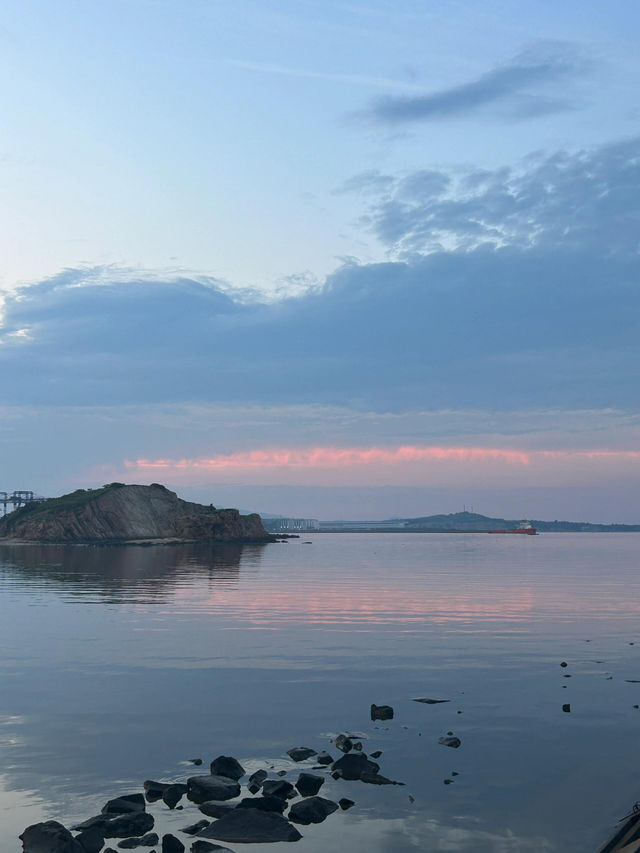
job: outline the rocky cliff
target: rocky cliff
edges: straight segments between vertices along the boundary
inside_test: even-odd
[[[114,483],[99,489],[78,491],[37,504],[27,505],[0,519],[0,538],[46,542],[112,542],[177,539],[187,541],[267,542],[275,539],[264,528],[259,514],[241,515],[236,509],[219,509],[185,501],[163,486],[156,484],[145,486]]]

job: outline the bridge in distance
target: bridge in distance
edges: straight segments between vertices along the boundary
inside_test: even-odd
[[[6,491],[0,491],[0,504],[4,515],[8,512],[9,505],[14,509],[32,503],[40,503],[46,499],[30,490],[15,490],[10,493]]]

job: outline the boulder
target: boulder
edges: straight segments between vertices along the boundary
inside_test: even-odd
[[[309,773],[301,773],[295,786],[301,796],[306,797],[316,795],[325,781],[324,777]]]
[[[376,774],[379,770],[379,765],[375,762],[371,761],[361,754],[348,754],[337,760],[332,766],[332,770],[339,773],[341,777],[346,780],[359,780],[363,774]]]
[[[226,800],[234,798],[240,794],[240,787],[237,781],[233,779],[219,775],[213,775],[209,776],[198,776],[187,778],[187,795],[189,799],[197,804],[212,800]]]
[[[143,794],[124,795],[110,800],[105,804],[101,810],[103,814],[124,814],[145,811],[145,799]]]
[[[104,843],[104,837],[102,831],[96,828],[91,828],[83,831],[76,836],[76,840],[80,843],[85,853],[98,853],[102,850]]]
[[[317,764],[325,766],[332,763],[333,759],[331,755],[327,751],[323,751],[317,755],[315,761],[316,759]]]
[[[190,849],[191,853],[234,853],[229,848],[204,840],[195,840]]]
[[[443,736],[438,739],[438,743],[452,748],[459,748],[461,745],[461,741],[458,737],[454,736]]]
[[[193,758],[188,761],[196,766],[201,766],[203,762],[204,761],[200,758]]]
[[[222,817],[235,808],[235,805],[226,802],[214,801],[208,801],[200,804],[198,807],[201,812],[209,817],[218,818]]]
[[[340,750],[345,753],[350,752],[353,746],[353,742],[351,740],[347,735],[343,734],[339,734],[335,740],[335,746]]]
[[[26,828],[19,837],[22,842],[23,853],[85,853],[84,849],[78,841],[72,836],[70,831],[57,821],[50,820],[32,825]]]
[[[170,809],[174,809],[182,797],[187,791],[187,786],[184,784],[173,784],[164,789],[162,796],[162,800]]]
[[[239,843],[266,843],[298,841],[302,836],[284,817],[276,813],[260,811],[256,809],[235,809],[228,814],[216,821],[200,833],[201,837]]]
[[[259,797],[251,797],[243,798],[236,806],[236,808],[243,808],[256,809],[264,811],[281,813],[284,811],[286,800],[280,797],[274,796],[261,796]]]
[[[304,747],[297,747],[299,748],[294,748],[287,751],[287,755],[295,762],[300,762],[305,760],[313,756],[318,755],[316,751],[310,748]]]
[[[355,802],[347,798],[342,798],[337,802],[342,810],[347,810],[354,806]]]
[[[313,823],[320,823],[326,819],[326,817],[334,812],[338,809],[338,804],[330,800],[317,796],[313,796],[295,803],[291,807],[289,811],[289,819],[296,823],[307,825]]]
[[[182,832],[189,835],[195,835],[203,829],[210,825],[210,821],[209,821],[203,819],[193,824],[191,824],[183,828],[181,831]]]
[[[172,783],[165,783],[152,780],[146,780],[143,784],[146,800],[149,802],[154,802],[161,799],[163,793],[166,788],[170,787]]]
[[[267,771],[263,769],[259,769],[249,776],[248,782],[251,784],[255,784],[261,786],[263,782],[267,779],[268,775]]]
[[[226,756],[219,756],[210,763],[211,774],[228,778],[237,781],[245,775],[245,771],[241,764],[234,757]]]
[[[378,706],[372,703],[370,710],[371,720],[386,720],[393,719],[394,715],[393,707],[386,705],[382,705]]]
[[[381,785],[403,785],[404,783],[395,782],[377,773],[365,772],[360,777],[360,781],[370,784]]]
[[[181,841],[172,834],[164,834],[162,840],[162,853],[184,853],[185,847]]]
[[[78,824],[74,825],[70,828],[74,831],[95,830],[104,835],[104,831],[106,827],[114,817],[113,815],[104,815],[100,814],[92,817]]]
[[[263,783],[262,788],[263,794],[266,796],[273,796],[285,799],[294,794],[294,786],[290,783],[284,780],[268,780]]]
[[[118,849],[133,849],[141,847],[152,847],[159,843],[159,837],[154,831],[153,833],[149,833],[141,837],[133,837],[122,840],[118,844]]]
[[[109,821],[104,829],[104,838],[120,838],[143,835],[152,829],[154,825],[154,817],[146,812],[138,812],[116,816]]]

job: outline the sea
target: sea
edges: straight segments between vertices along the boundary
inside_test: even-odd
[[[545,534],[534,536],[397,533],[310,533],[284,543],[257,546],[195,545],[140,547],[0,545],[0,851],[20,851],[19,834],[30,824],[54,818],[68,827],[99,812],[108,798],[142,791],[143,780],[181,781],[205,771],[217,755],[235,756],[249,773],[262,767],[293,782],[315,762],[293,763],[286,751],[299,745],[341,756],[333,741],[340,732],[352,735],[366,754],[379,751],[380,774],[399,784],[381,786],[326,777],[320,796],[356,802],[318,824],[299,827],[303,837],[294,848],[298,853],[440,851],[523,853],[596,851],[640,797],[640,534]],[[160,802],[148,806],[159,834],[171,832],[191,847],[181,828],[203,817],[186,797],[175,811]],[[227,844],[234,851],[278,850],[285,844]],[[393,720],[371,719],[371,704],[392,706]],[[460,739],[458,748],[439,742],[448,736]],[[445,700],[434,705],[414,701],[423,698]]]

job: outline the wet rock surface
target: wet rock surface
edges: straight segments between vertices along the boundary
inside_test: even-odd
[[[201,803],[212,800],[223,801],[237,797],[240,793],[240,786],[236,780],[218,775],[211,776],[199,776],[187,778],[187,796],[192,802]]]
[[[81,845],[86,853],[98,853],[101,851],[104,844],[104,835],[97,829],[87,829],[77,835],[76,839]]]
[[[185,847],[183,843],[178,838],[171,834],[164,834],[162,840],[162,853],[184,853]]]
[[[254,809],[237,809],[216,821],[199,835],[203,837],[238,843],[270,843],[283,841],[290,842],[299,840],[302,836],[298,831],[287,819],[280,815],[272,812],[265,812]]]
[[[301,773],[295,785],[295,787],[302,796],[305,797],[316,795],[324,783],[324,777],[308,773]]]
[[[145,811],[145,803],[144,794],[137,794],[126,795],[109,800],[101,810],[103,814],[121,814]]]
[[[233,757],[222,755],[213,760],[210,767],[212,775],[220,776],[237,781],[245,775],[245,771],[241,764]]]
[[[84,849],[77,840],[73,838],[71,832],[58,822],[52,820],[31,825],[19,836],[23,846],[23,853],[61,853],[85,853]]]
[[[453,748],[459,748],[461,745],[461,741],[458,737],[454,736],[443,736],[438,739],[438,743],[445,746]]]
[[[155,833],[149,833],[141,837],[132,837],[119,842],[117,846],[120,849],[133,849],[143,847],[152,847],[159,843],[159,836]]]
[[[153,816],[145,812],[138,812],[125,815],[121,815],[109,820],[103,830],[105,838],[122,838],[132,836],[140,836],[145,834],[153,828],[154,824],[154,820]]]
[[[300,762],[305,760],[313,756],[318,755],[316,751],[310,748],[306,747],[297,747],[299,748],[294,748],[287,751],[287,755],[295,762]]]
[[[317,796],[313,796],[293,804],[289,810],[288,816],[291,821],[305,825],[319,823],[323,821],[331,814],[339,808],[338,804],[330,800]]]
[[[371,721],[380,720],[389,720],[394,718],[394,711],[392,707],[388,705],[379,705],[372,704],[370,709]]]
[[[263,811],[276,812],[282,814],[286,804],[286,800],[277,796],[261,796],[259,797],[253,797],[243,798],[236,806],[237,809],[244,808],[257,809]]]
[[[379,770],[379,765],[375,762],[371,761],[361,754],[348,754],[337,760],[332,766],[332,770],[339,773],[339,776],[344,779],[353,781],[360,780],[363,774],[376,774]]]

